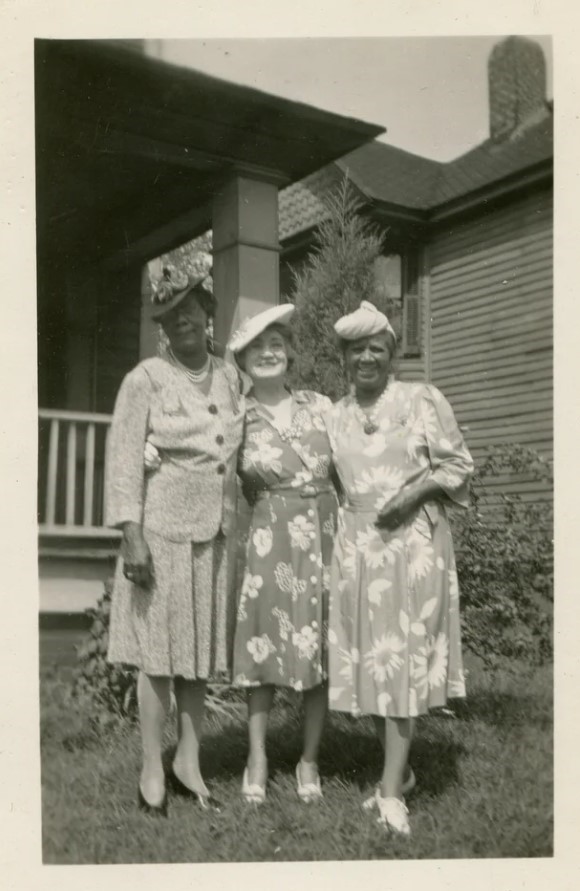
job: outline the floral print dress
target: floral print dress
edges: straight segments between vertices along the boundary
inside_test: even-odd
[[[363,415],[352,395],[341,400],[331,410],[328,423],[334,461],[344,492],[344,502],[339,511],[332,568],[329,625],[329,708],[350,713],[398,717],[416,716],[445,703],[447,698],[466,695],[461,652],[457,573],[445,503],[467,506],[467,484],[474,467],[449,403],[434,386],[390,381],[376,418],[376,432],[365,433]],[[402,488],[431,479],[439,483],[446,497],[441,501],[427,503],[403,526],[390,532],[374,527],[379,509]]]
[[[294,391],[292,424],[289,429],[278,430],[267,408],[250,396],[247,400],[245,435],[240,454],[240,478],[251,508],[244,574],[238,608],[234,653],[234,684],[239,686],[278,685],[306,691],[327,679],[326,652],[327,617],[330,565],[335,529],[337,499],[330,477],[330,447],[323,416],[332,407],[329,399],[310,391]]]

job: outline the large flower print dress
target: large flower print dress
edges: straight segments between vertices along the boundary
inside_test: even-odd
[[[352,713],[399,717],[416,716],[445,703],[447,698],[465,696],[461,651],[457,578],[452,540],[444,502],[467,505],[467,484],[474,466],[449,404],[435,386],[390,381],[375,417],[376,432],[365,433],[362,412],[351,395],[334,405],[329,416],[329,431],[335,464],[345,493],[344,505],[339,509],[337,535],[332,566],[329,629],[329,708]],[[438,482],[446,496],[440,501],[427,503],[403,526],[389,533],[374,526],[378,510],[402,488],[430,479]]]
[[[335,528],[337,499],[329,474],[331,460],[329,443],[323,416],[332,406],[328,399],[310,391],[293,391],[293,420],[290,428],[280,431],[274,425],[267,409],[250,396],[247,401],[245,434],[240,456],[240,474],[244,488],[252,507],[243,580],[239,602],[234,652],[234,683],[241,686],[272,684],[306,690],[319,684],[327,678],[326,653],[327,614],[330,564]]]

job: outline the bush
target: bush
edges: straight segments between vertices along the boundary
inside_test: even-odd
[[[527,502],[516,494],[508,494],[497,485],[507,477],[552,482],[552,467],[532,449],[521,445],[503,444],[490,449],[477,468],[472,484],[471,508],[452,517],[454,536],[458,552],[458,575],[462,601],[462,629],[464,646],[491,665],[501,657],[515,657],[538,663],[550,659],[552,652],[553,549],[553,512],[551,500]]]
[[[107,656],[112,590],[112,580],[105,583],[105,590],[96,607],[86,611],[91,621],[87,637],[79,647],[77,653],[78,660],[73,683],[73,695],[88,704],[95,721],[102,724],[116,717],[134,717],[137,709],[136,682],[136,671],[130,668],[126,668],[108,663]]]

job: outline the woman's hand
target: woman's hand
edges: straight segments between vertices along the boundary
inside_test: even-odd
[[[398,528],[409,520],[412,515],[426,502],[440,500],[445,494],[440,485],[432,479],[428,479],[423,482],[400,491],[385,505],[379,513],[375,524],[376,528],[392,531]]]
[[[124,566],[123,571],[126,578],[138,587],[148,588],[153,582],[153,564],[150,549],[144,537],[142,528],[138,523],[129,522],[124,525],[122,550]]]
[[[412,489],[397,493],[381,510],[378,515],[375,525],[378,529],[383,529],[389,531],[393,531],[403,525],[412,515],[417,510],[419,503],[417,498]]]
[[[146,472],[152,472],[158,470],[162,463],[160,454],[157,448],[147,440],[145,443],[144,452],[144,464]]]

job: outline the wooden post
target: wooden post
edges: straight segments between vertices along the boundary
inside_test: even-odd
[[[88,423],[87,428],[85,460],[84,495],[84,504],[83,525],[88,526],[93,526],[94,475],[95,465],[95,423]]]
[[[77,444],[77,430],[75,421],[70,421],[67,433],[67,452],[66,475],[66,525],[71,526],[75,525],[76,476]]]
[[[213,271],[214,291],[218,304],[215,322],[215,337],[218,345],[224,346],[241,320],[279,302],[278,187],[278,183],[240,173],[227,182],[215,197],[213,205]]]
[[[45,524],[54,525],[56,514],[56,489],[58,466],[59,428],[59,421],[53,418],[50,423],[50,434],[48,458],[47,485]]]

